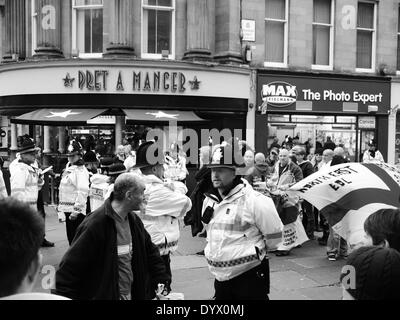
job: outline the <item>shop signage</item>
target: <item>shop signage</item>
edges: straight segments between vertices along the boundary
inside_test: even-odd
[[[296,110],[321,111],[325,112],[329,111],[342,112],[346,110],[353,110],[368,113],[368,107],[372,105],[377,106],[380,113],[386,113],[390,105],[390,82],[385,79],[371,80],[363,78],[361,79],[340,77],[330,78],[325,75],[321,76],[317,75],[304,76],[288,75],[268,75],[260,74],[258,78],[258,89],[260,93],[258,103],[260,112],[265,113],[267,109],[279,111],[283,109],[288,110]]]
[[[270,105],[276,107],[286,107],[292,104],[297,101],[298,94],[295,86],[285,82],[274,82],[263,86],[263,91],[262,93],[263,97],[263,101],[268,103]]]
[[[112,77],[110,70],[79,70],[75,77],[68,72],[63,80],[65,88],[72,88],[76,85],[80,90],[84,90],[106,92],[113,86],[117,91],[148,92],[161,92],[184,93],[187,89],[192,90],[199,90],[201,83],[196,76],[192,79],[188,80],[183,72],[164,72],[158,71],[152,72],[148,72],[132,70],[131,72],[119,71],[117,76]]]
[[[376,118],[374,117],[359,117],[359,125],[358,123],[359,129],[375,129],[376,127]]]

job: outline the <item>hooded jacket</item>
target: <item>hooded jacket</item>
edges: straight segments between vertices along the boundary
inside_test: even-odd
[[[86,217],[79,227],[70,248],[62,259],[59,269],[56,273],[56,288],[53,293],[77,300],[119,300],[119,276],[118,267],[117,234],[115,222],[110,213],[112,209],[111,203],[113,196],[106,200],[103,206]],[[133,249],[132,266],[134,280],[132,284],[132,300],[146,300],[153,299],[155,290],[160,282],[165,284],[170,282],[170,277],[166,272],[164,264],[157,249],[152,242],[141,221],[133,212],[128,215],[131,232]]]
[[[146,229],[151,236],[152,242],[159,248],[161,256],[176,251],[180,234],[179,219],[183,219],[184,215],[191,209],[192,204],[190,199],[186,196],[187,188],[183,183],[176,181],[168,185],[154,175],[142,176],[146,185],[145,194],[147,201],[145,211],[138,214],[142,221]]]
[[[253,190],[246,180],[242,180],[242,183],[237,185],[220,201],[217,196],[207,195],[203,205],[203,215],[208,207],[213,208],[213,215],[209,223],[206,227],[207,233],[207,245],[205,249],[205,254],[209,267],[211,273],[215,276],[218,281],[225,281],[230,280],[258,266],[267,255],[267,250],[274,250],[281,241],[282,237],[283,226],[275,207],[272,199]]]

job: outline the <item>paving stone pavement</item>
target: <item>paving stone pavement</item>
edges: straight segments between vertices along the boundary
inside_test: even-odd
[[[344,259],[333,262],[327,259],[324,247],[319,246],[316,241],[309,241],[300,248],[294,249],[288,257],[277,257],[271,253],[270,265],[271,275],[271,287],[270,300],[340,300],[342,293],[339,281],[340,271],[345,263]],[[211,300],[214,293],[213,285],[214,279],[208,268],[204,256],[199,256],[195,254],[205,248],[206,239],[197,237],[193,238],[189,227],[182,228],[179,248],[171,258],[171,267],[173,275],[172,291],[183,293],[186,300]],[[65,225],[58,222],[57,214],[54,207],[49,206],[45,208],[47,213],[46,224],[46,236],[49,241],[55,242],[55,248],[42,248],[43,266],[53,266],[53,269],[44,267],[36,285],[35,290],[39,292],[50,292],[52,273],[58,266],[68,247],[65,230]]]

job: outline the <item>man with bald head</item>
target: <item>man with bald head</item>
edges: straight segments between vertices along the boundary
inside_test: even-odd
[[[101,207],[86,217],[78,229],[71,246],[63,258],[59,269],[56,274],[56,286],[55,293],[77,300],[146,300],[153,299],[159,283],[168,288],[170,280],[158,250],[152,242],[140,219],[132,211],[143,211],[146,204],[144,193],[145,185],[141,178],[136,175],[127,173],[119,176],[115,182],[114,191]]]

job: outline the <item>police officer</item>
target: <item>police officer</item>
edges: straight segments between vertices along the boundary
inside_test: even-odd
[[[22,137],[21,145],[18,151],[19,155],[19,160],[15,161],[11,167],[10,165],[10,170],[11,178],[10,176],[11,196],[21,201],[26,202],[37,212],[37,203],[39,191],[45,183],[38,169],[33,167],[33,165],[36,159],[36,154],[39,150],[32,139],[27,136]]]
[[[83,152],[81,144],[75,140],[71,140],[68,150],[68,162],[61,179],[59,190],[59,203],[58,210],[60,219],[66,221],[66,227],[67,237],[70,245],[75,235],[76,230],[86,215],[86,208],[89,189],[89,173],[82,158],[82,154]]]
[[[105,201],[110,195],[113,191],[114,184],[116,180],[121,174],[126,173],[126,168],[123,164],[120,163],[111,165],[108,172],[108,176],[100,174],[96,174],[91,177],[91,182],[89,194],[90,203],[91,211],[92,212],[96,210],[103,205]]]
[[[147,156],[153,147],[155,142],[146,142],[140,146],[137,152],[137,161],[134,169],[140,169],[143,175],[143,180],[146,184],[145,195],[147,202],[144,212],[140,212],[139,215],[148,233],[150,234],[152,241],[158,248],[167,270],[167,272],[171,277],[170,258],[170,254],[176,251],[180,234],[180,229],[179,220],[184,218],[184,216],[191,208],[192,204],[190,198],[185,195],[188,191],[186,186],[182,182],[176,181],[168,183],[164,183],[164,168],[162,159],[157,162],[150,161]],[[169,283],[166,291],[170,291]]]
[[[214,283],[216,300],[267,300],[270,288],[268,250],[274,250],[281,241],[283,226],[272,200],[258,192],[254,191],[247,181],[240,178],[245,172],[243,162],[238,146],[234,147],[226,143],[215,147],[209,167],[214,190],[211,194],[207,194],[203,204],[202,221],[206,224],[207,236],[207,245],[205,249],[205,255],[211,272],[216,278]]]

